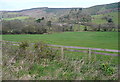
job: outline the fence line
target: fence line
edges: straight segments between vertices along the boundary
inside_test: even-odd
[[[92,53],[95,54],[105,55],[118,56],[118,54],[105,53],[99,52],[92,52],[91,50],[91,55]],[[88,51],[78,50],[67,49],[67,51],[78,52],[88,53]]]
[[[81,49],[88,49],[93,50],[102,51],[115,52],[120,52],[120,50],[116,50],[108,49],[94,48],[81,47],[69,46],[63,46],[64,48],[68,48]],[[54,45],[48,44],[48,46],[61,47],[61,45]]]
[[[64,50],[75,52],[82,52],[90,54],[89,55],[90,57],[92,53],[96,54],[107,55],[114,56],[118,56],[118,54],[105,53],[101,52],[94,52],[96,51],[93,52],[92,50],[101,51],[114,52],[120,52],[120,50],[104,49],[99,48],[95,48],[81,47],[69,46],[65,46],[57,45],[47,44],[48,46],[53,47],[57,47],[58,49],[58,46],[61,50],[61,55],[63,59],[64,55]],[[20,46],[17,44],[21,42],[19,42],[5,41],[2,42],[10,42],[14,45]],[[86,49],[84,50],[72,50],[74,49]],[[34,44],[33,42],[32,44]],[[70,50],[70,48],[71,48],[71,49]]]

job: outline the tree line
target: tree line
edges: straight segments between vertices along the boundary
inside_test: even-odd
[[[68,25],[64,25],[60,26],[59,24],[52,24],[52,21],[48,20],[45,20],[43,16],[42,18],[38,19],[35,19],[31,18],[23,20],[18,20],[18,19],[7,21],[9,20],[2,20],[2,34],[41,34],[54,32],[58,32],[71,31],[71,27]]]
[[[55,32],[60,32],[73,31],[71,32],[75,31],[75,26],[76,24],[64,23],[57,23],[53,24],[52,21],[43,21],[43,20],[40,22],[37,21],[39,20],[32,20],[28,19],[23,21],[21,20],[17,20],[17,19],[15,20],[8,21],[4,20],[2,22],[2,34],[41,34]],[[78,26],[77,28],[78,30],[76,31],[120,31],[120,27],[119,25],[115,25],[115,24],[111,22],[111,23],[98,24],[90,23],[92,22],[88,22],[84,23],[77,24]],[[81,27],[82,24],[85,27]],[[80,28],[83,28],[83,30],[80,30]]]

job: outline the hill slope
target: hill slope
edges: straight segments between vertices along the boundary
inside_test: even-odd
[[[118,12],[120,9],[120,4],[119,6],[120,2],[116,3],[114,3],[102,5],[99,5],[87,8],[83,9],[84,12],[87,12],[91,14],[91,15],[102,14],[113,12]]]
[[[8,18],[22,16],[29,16],[35,18],[39,18],[44,16],[45,17],[48,19],[51,19],[52,17],[56,18],[64,15],[69,13],[71,9],[82,9],[82,12],[86,12],[92,15],[107,13],[113,12],[117,12],[120,8],[120,6],[118,5],[120,2],[116,3],[102,5],[99,5],[87,8],[52,8],[44,7],[36,8],[28,9],[17,11],[0,11],[0,12],[4,13],[2,15],[3,18]]]

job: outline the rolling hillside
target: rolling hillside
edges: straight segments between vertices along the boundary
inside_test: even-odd
[[[120,2],[116,3],[114,3],[102,5],[93,6],[88,8],[83,9],[83,12],[87,12],[91,14],[91,15],[102,14],[113,12],[117,12],[120,11],[120,4],[119,6]]]
[[[2,18],[12,18],[22,16],[27,16],[35,18],[39,18],[44,16],[45,18],[49,19],[53,18],[57,18],[61,16],[63,16],[69,13],[71,9],[82,9],[82,12],[86,12],[92,15],[103,14],[114,12],[118,12],[118,11],[120,8],[120,6],[118,6],[119,2],[117,3],[107,4],[103,5],[99,5],[87,8],[53,8],[43,7],[28,9],[18,11],[0,11],[1,12],[2,12]]]

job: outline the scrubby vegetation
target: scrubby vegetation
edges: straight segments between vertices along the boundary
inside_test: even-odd
[[[102,56],[98,56],[94,54],[90,60],[87,54],[81,55],[77,53],[78,54],[67,52],[65,52],[65,56],[64,59],[61,59],[61,57],[59,49],[57,50],[55,50],[47,46],[43,43],[41,42],[30,45],[30,44],[26,42],[22,42],[18,45],[20,46],[13,45],[9,43],[7,43],[3,44],[3,72],[2,79],[5,80],[46,80],[117,80],[118,78],[118,70],[117,61],[117,57]]]

